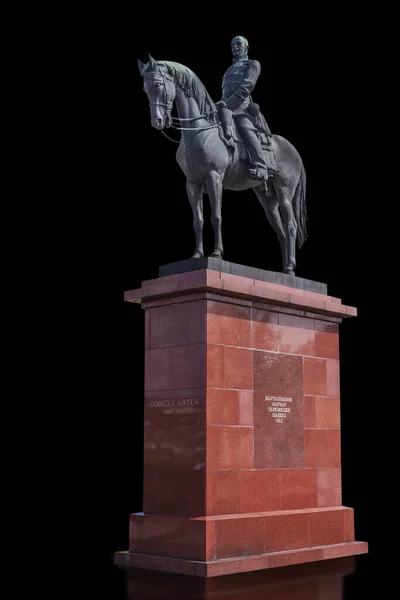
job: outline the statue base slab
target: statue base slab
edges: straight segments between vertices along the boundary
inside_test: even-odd
[[[169,558],[161,556],[122,551],[115,554],[114,564],[123,568],[137,568],[196,576],[206,578],[268,569],[272,568],[345,557],[368,553],[368,544],[364,542],[352,542],[339,544],[270,553],[265,553],[260,555],[203,561],[173,558]]]

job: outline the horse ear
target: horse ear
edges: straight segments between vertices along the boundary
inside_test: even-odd
[[[146,69],[146,65],[139,59],[137,61],[139,70],[141,75],[143,75],[144,70]]]
[[[152,58],[150,54],[147,56],[149,56],[148,69],[152,71],[157,69],[157,65],[156,61]]]

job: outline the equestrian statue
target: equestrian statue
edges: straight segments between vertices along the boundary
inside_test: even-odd
[[[144,79],[144,88],[149,100],[152,126],[164,133],[163,129],[171,127],[182,132],[176,156],[177,161],[186,177],[186,189],[194,217],[193,223],[196,239],[194,258],[203,258],[203,193],[208,195],[211,208],[211,220],[214,231],[214,250],[211,257],[223,258],[223,245],[221,227],[221,208],[224,189],[237,190],[253,189],[266,213],[269,222],[277,235],[281,249],[283,273],[293,274],[296,267],[296,247],[301,248],[307,237],[306,224],[307,219],[305,198],[306,186],[306,177],[303,163],[297,151],[290,142],[281,136],[272,134],[258,104],[254,103],[251,96],[261,71],[260,62],[248,58],[249,43],[239,35],[230,42],[234,61],[222,78],[222,98],[215,104],[200,79],[187,67],[175,62],[154,60],[150,55],[146,65],[138,59],[139,70]],[[178,117],[170,115],[175,103]]]

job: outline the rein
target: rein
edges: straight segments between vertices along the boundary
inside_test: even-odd
[[[202,131],[217,127],[219,125],[213,125],[202,127],[195,128],[185,127],[180,127],[172,123],[171,126],[172,129],[183,131]],[[185,118],[171,117],[171,119],[179,122],[182,121],[192,121],[204,118],[207,118],[208,115],[202,115],[198,117],[189,118]],[[175,140],[170,137],[162,130],[160,130],[163,135],[168,139],[173,142],[179,144],[182,140]],[[208,113],[211,114],[213,113]]]
[[[201,127],[192,128],[190,127],[180,127],[179,124],[184,121],[187,122],[193,121],[201,119],[206,119],[214,114],[211,110],[208,114],[201,115],[197,117],[187,118],[172,117],[171,112],[173,103],[168,96],[168,92],[164,82],[165,102],[158,103],[156,102],[150,102],[150,105],[157,106],[162,106],[166,108],[167,119],[169,122],[172,129],[183,131],[203,131],[214,128],[218,127],[217,124]],[[178,141],[171,138],[161,130],[161,132],[166,138],[175,143],[179,144],[181,140]],[[163,77],[173,81],[173,78],[165,73]]]

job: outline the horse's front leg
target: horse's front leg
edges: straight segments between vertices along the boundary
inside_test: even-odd
[[[210,171],[207,177],[206,182],[211,208],[211,221],[214,231],[214,250],[211,257],[222,258],[223,252],[223,247],[221,226],[222,218],[222,195],[223,191],[222,182],[222,175],[216,171]]]
[[[196,244],[195,251],[192,258],[200,258],[204,256],[203,245],[203,198],[204,184],[187,179],[186,184],[186,188],[189,201],[192,208],[194,218],[193,221],[193,225],[196,236]]]

